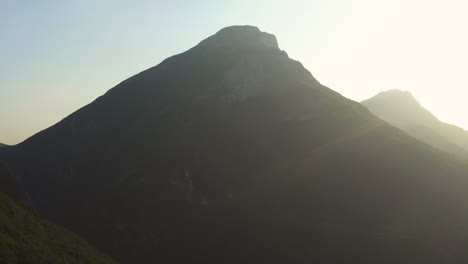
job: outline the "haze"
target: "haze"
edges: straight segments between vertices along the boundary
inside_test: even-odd
[[[104,93],[122,80],[159,63],[167,57],[184,51],[219,29],[229,25],[250,24],[275,34],[280,41],[280,47],[288,51],[290,56],[303,62],[316,78],[329,87],[356,101],[360,101],[388,89],[409,90],[427,108],[444,121],[468,129],[468,107],[466,103],[468,83],[464,72],[468,67],[468,38],[465,31],[468,26],[468,2],[463,0],[417,0],[395,1],[358,0],[352,1],[339,0],[321,1],[249,1],[245,0],[229,1],[0,1],[0,59],[0,143],[16,144],[43,129],[47,128]]]

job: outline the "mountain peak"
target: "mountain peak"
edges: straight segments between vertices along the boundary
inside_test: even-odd
[[[398,126],[413,122],[413,120],[418,120],[426,122],[438,122],[437,118],[420,104],[412,94],[408,91],[394,89],[381,92],[375,96],[362,102],[362,104],[369,108],[375,115],[392,124]]]
[[[416,100],[410,91],[404,90],[394,89],[390,89],[392,90],[389,90],[381,92],[373,98],[379,98],[396,99],[400,100],[403,99],[416,101]]]
[[[391,90],[383,91],[373,97],[362,102],[364,105],[383,104],[389,104],[395,107],[399,106],[400,108],[402,107],[411,109],[418,108],[424,108],[420,104],[415,98],[410,91],[401,90],[397,89],[393,89]]]
[[[254,26],[244,25],[246,26],[232,26],[224,28],[219,31],[214,35],[201,42],[200,46],[204,47],[215,48],[223,48],[228,49],[238,47],[261,47],[272,48],[278,50],[280,50],[276,37],[272,34],[267,33],[262,31],[258,28]]]

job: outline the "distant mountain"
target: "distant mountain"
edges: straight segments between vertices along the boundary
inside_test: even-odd
[[[60,264],[58,263],[77,264],[93,263],[100,264],[106,264],[117,263],[109,257],[102,254],[76,235],[60,227],[48,222],[39,219],[16,204],[4,194],[0,193],[0,263],[6,264],[13,263],[32,264],[41,263]]]
[[[4,147],[8,146],[7,145],[0,143],[0,148]]]
[[[345,98],[321,84],[298,62],[291,59],[280,49],[274,36],[249,26],[236,26],[223,29],[186,52],[167,59],[160,64],[124,81],[93,102],[51,127],[0,154],[24,187],[40,215],[74,230],[123,263],[438,263],[468,263],[468,206],[468,165],[411,137],[376,117],[360,104]]]
[[[440,121],[436,117],[418,103],[409,91],[391,90],[390,91],[382,92],[375,96],[362,102],[370,111],[387,122],[401,129],[410,135],[421,140],[426,143],[440,149],[468,159],[468,132],[456,126],[444,123]]]

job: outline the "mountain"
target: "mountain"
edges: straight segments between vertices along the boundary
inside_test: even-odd
[[[102,254],[76,235],[60,227],[48,222],[39,219],[16,204],[4,194],[0,193],[0,263],[20,263],[25,264],[48,263],[52,264],[65,263],[75,264],[83,263],[110,264],[117,263],[109,257]]]
[[[362,102],[372,113],[389,123],[401,129],[410,135],[428,144],[440,149],[457,155],[464,158],[468,158],[468,132],[458,127],[448,124],[442,122],[436,117],[417,102],[410,92],[398,90],[389,90],[391,91],[382,92],[371,98]]]
[[[88,105],[22,143],[0,152],[0,156],[17,176],[41,216],[75,231],[123,263],[429,263],[467,263],[466,247],[468,240],[468,164],[420,142],[371,114],[369,110],[322,85],[298,62],[291,59],[279,48],[276,37],[251,26],[236,26],[223,29],[194,47],[124,81]]]
[[[7,147],[7,145],[0,143],[0,148],[5,147]]]

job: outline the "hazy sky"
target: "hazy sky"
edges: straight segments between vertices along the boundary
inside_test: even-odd
[[[67,1],[37,0],[0,0],[0,142],[14,144],[59,121],[125,79],[160,62],[167,57],[186,50],[225,26],[237,24],[251,24],[276,35],[282,48],[293,58],[301,61],[320,82],[350,98],[359,101],[374,95],[383,90],[398,89],[411,91],[420,102],[442,120],[468,129],[468,80],[466,72],[468,66],[468,0],[335,0],[305,1],[293,0],[283,1],[269,0],[165,1],[71,0]]]

